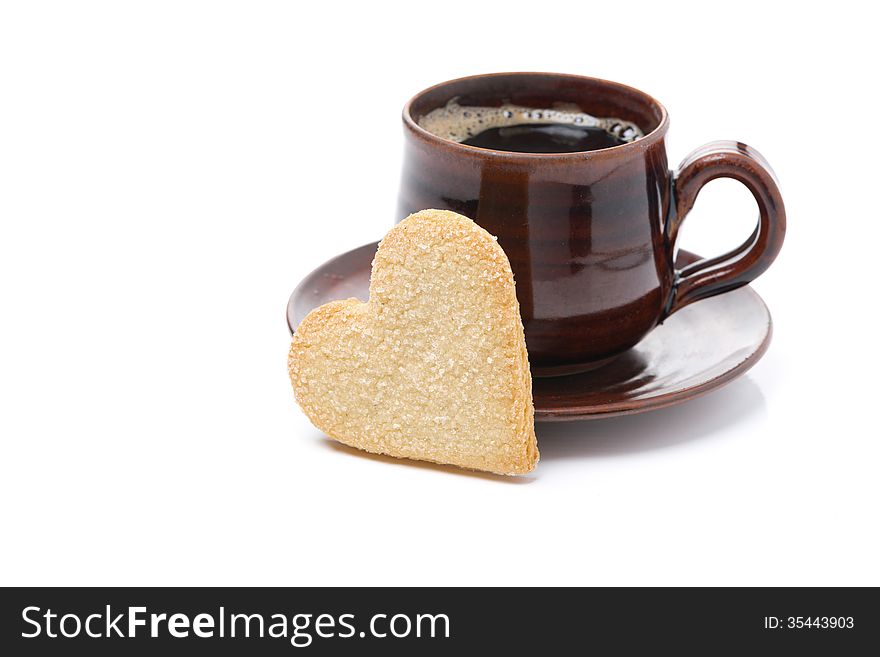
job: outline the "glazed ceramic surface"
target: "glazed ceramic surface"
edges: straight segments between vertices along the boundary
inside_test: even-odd
[[[750,282],[769,267],[782,245],[785,229],[785,210],[771,168],[755,150],[739,142],[714,142],[694,151],[675,173],[669,170],[665,142],[669,116],[663,106],[647,94],[617,83],[579,76],[541,73],[505,73],[470,77],[440,84],[416,95],[404,108],[405,148],[398,217],[426,208],[450,209],[470,217],[496,236],[507,254],[514,273],[533,374],[540,376],[584,371],[605,363],[642,341],[655,326],[692,302],[733,290]],[[498,106],[507,102],[536,109],[574,105],[595,116],[620,118],[640,125],[646,136],[632,143],[586,152],[552,153],[519,153],[478,148],[442,139],[419,127],[419,118],[455,98],[461,106]],[[723,256],[675,267],[675,245],[680,226],[706,181],[725,176],[742,182],[753,194],[761,211],[757,227],[749,240]]]
[[[772,327],[770,315],[764,303],[753,289],[747,286],[682,309],[671,316],[634,347],[604,366],[582,374],[532,379],[536,421],[556,421],[590,419],[641,412],[686,401],[720,386],[746,371],[763,355],[770,341]],[[366,301],[368,297],[371,263],[378,244],[373,243],[348,252],[329,261],[308,275],[293,292],[287,308],[287,319],[291,332],[311,309],[333,300],[353,297]],[[685,267],[700,259],[695,255],[682,251],[675,265]]]

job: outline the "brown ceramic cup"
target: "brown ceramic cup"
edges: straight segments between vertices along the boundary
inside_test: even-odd
[[[738,141],[712,142],[692,152],[675,172],[669,170],[664,139],[670,122],[665,108],[649,95],[621,84],[581,76],[540,73],[503,73],[462,78],[436,85],[414,96],[404,108],[405,154],[397,220],[424,208],[450,209],[470,217],[496,237],[508,256],[514,273],[532,370],[535,375],[558,375],[587,370],[602,365],[632,347],[665,318],[693,302],[744,286],[765,271],[777,256],[785,234],[785,210],[771,167],[757,151]],[[507,103],[536,108],[570,107],[572,103],[591,115],[624,119],[640,126],[646,136],[630,143],[594,151],[545,154],[498,151],[464,145],[435,136],[418,125],[419,118],[457,97],[459,105],[498,106]],[[723,256],[701,260],[682,269],[675,269],[676,237],[702,186],[720,176],[740,180],[755,196],[760,213],[757,227],[744,243]]]

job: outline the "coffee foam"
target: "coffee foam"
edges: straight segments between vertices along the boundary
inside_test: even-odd
[[[553,109],[538,109],[505,103],[499,107],[460,106],[457,97],[450,100],[445,106],[435,109],[418,119],[418,125],[438,137],[460,143],[488,129],[530,124],[569,124],[580,126],[601,128],[623,141],[630,142],[644,136],[643,132],[635,123],[612,117],[595,117],[581,111],[579,107],[570,104],[560,105]]]

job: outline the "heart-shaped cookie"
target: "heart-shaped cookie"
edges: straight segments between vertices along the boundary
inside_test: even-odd
[[[492,236],[469,219],[450,211],[426,210],[412,215],[392,229],[380,244],[373,263],[368,303],[353,299],[331,302],[308,313],[294,334],[288,360],[289,373],[297,401],[314,425],[336,440],[370,452],[449,464],[507,475],[532,471],[538,457],[534,426],[529,365],[512,272],[505,253]]]

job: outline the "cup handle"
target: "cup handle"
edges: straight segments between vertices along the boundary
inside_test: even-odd
[[[750,237],[737,248],[721,256],[703,259],[674,272],[673,290],[664,314],[664,318],[695,301],[730,291],[747,284],[762,274],[776,258],[782,246],[786,229],[786,217],[783,201],[772,169],[760,153],[745,144],[734,141],[715,141],[698,148],[684,159],[673,179],[673,213],[667,225],[667,247],[672,255],[682,222],[692,208],[699,192],[705,184],[716,178],[727,177],[740,181],[751,191],[758,205],[760,214],[758,224]]]

